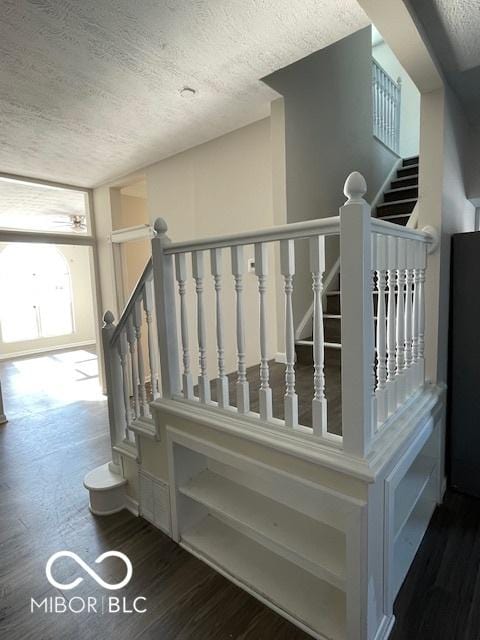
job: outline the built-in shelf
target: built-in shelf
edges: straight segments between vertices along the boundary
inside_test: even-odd
[[[430,484],[435,480],[430,475],[430,479],[424,487],[422,493],[406,521],[396,537],[394,545],[394,562],[393,573],[394,577],[395,593],[397,593],[407,573],[424,535],[431,517],[436,507],[436,502],[432,495]]]
[[[309,630],[335,640],[345,639],[345,593],[275,553],[209,514],[199,523],[181,534],[181,544],[188,550],[207,562],[213,567],[246,589],[261,600],[270,603]]]
[[[179,489],[182,494],[202,504],[212,513],[233,526],[243,534],[339,589],[345,589],[345,537],[343,533],[295,510],[211,471],[206,469],[193,478],[190,482]]]
[[[394,536],[397,537],[401,534],[402,529],[409,518],[422,494],[435,468],[436,462],[432,457],[422,454],[420,454],[415,460],[399,484],[395,492]]]

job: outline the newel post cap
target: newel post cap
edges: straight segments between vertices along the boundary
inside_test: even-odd
[[[103,318],[104,324],[105,322],[105,327],[107,327],[113,325],[115,318],[114,319],[114,314],[109,310],[107,310],[104,315]]]
[[[154,223],[154,230],[157,236],[158,235],[165,235],[168,230],[168,226],[166,222],[162,217],[157,217]]]
[[[367,190],[367,185],[365,179],[361,173],[356,171],[351,173],[347,178],[344,187],[344,194],[347,198],[346,204],[351,203],[359,203],[364,202],[363,197]]]

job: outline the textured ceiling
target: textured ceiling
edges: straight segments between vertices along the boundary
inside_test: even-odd
[[[0,0],[2,19],[0,25],[0,171],[49,179],[92,187],[268,115],[270,101],[275,94],[258,79],[370,24],[355,0],[144,0]],[[198,91],[193,98],[180,97],[179,92],[186,85]]]
[[[480,125],[480,0],[410,0],[409,4],[413,11],[419,18],[435,53],[444,71],[448,81],[459,97],[471,122]]]
[[[0,228],[7,228],[49,231],[50,230],[71,232],[71,215],[86,215],[86,196],[85,192],[57,188],[2,179],[0,177]]]

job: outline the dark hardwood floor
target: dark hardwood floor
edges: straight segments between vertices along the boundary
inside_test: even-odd
[[[108,517],[95,517],[88,511],[88,498],[81,482],[86,472],[110,458],[105,401],[95,389],[95,360],[83,351],[59,358],[60,354],[42,362],[40,358],[0,364],[0,371],[9,423],[0,428],[0,638],[7,640],[147,640],[307,640],[308,636],[186,552],[144,520],[125,511]],[[480,640],[480,501],[448,492],[444,504],[438,508],[395,605],[397,620],[391,640]],[[62,595],[71,597],[73,592],[62,593],[49,585],[45,576],[45,563],[52,553],[65,549],[75,552],[91,565],[101,552],[114,549],[127,553],[133,564],[133,580],[120,592],[129,602],[136,596],[146,596],[147,613],[30,613],[30,600]],[[105,592],[68,558],[55,569],[57,579],[86,578],[75,590],[75,596],[102,596]],[[96,569],[106,579],[123,578],[123,567],[110,559]]]

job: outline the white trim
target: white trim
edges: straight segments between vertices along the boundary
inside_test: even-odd
[[[148,224],[135,225],[137,226],[130,227],[115,231],[113,231],[110,237],[113,244],[117,243],[121,243],[131,241],[143,238],[153,238],[153,228]]]
[[[396,173],[402,162],[402,160],[399,156],[398,159],[394,163],[391,169],[383,183],[377,192],[375,197],[371,203],[372,214],[384,192],[385,192],[388,185],[393,179],[393,177]],[[377,138],[381,144],[385,144],[382,141]],[[390,151],[392,150],[387,147]]]
[[[96,346],[96,341],[88,340],[51,347],[46,347],[16,352],[8,354],[4,354],[0,355],[0,361],[9,360],[13,360],[17,358],[31,355],[44,354],[51,352],[73,349],[89,346]],[[13,342],[8,344],[14,344]]]
[[[126,494],[125,495],[125,509],[126,509],[134,515],[134,516],[139,517],[139,505],[138,501],[131,497]]]

